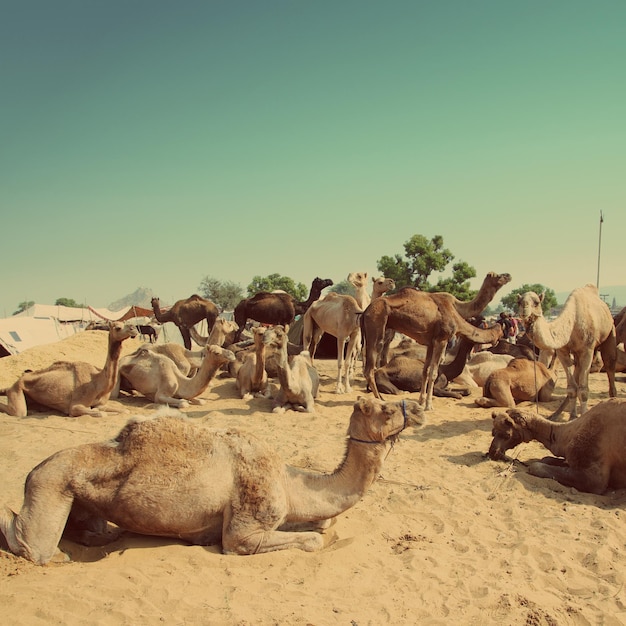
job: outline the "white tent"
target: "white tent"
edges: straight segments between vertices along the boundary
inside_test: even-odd
[[[0,319],[0,356],[14,355],[34,346],[53,343],[72,335],[82,330],[80,325],[69,323],[62,323],[51,317],[24,317],[14,316],[10,318]]]

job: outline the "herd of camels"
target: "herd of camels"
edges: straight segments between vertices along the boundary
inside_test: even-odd
[[[549,322],[542,313],[542,294],[527,292],[519,297],[519,317],[525,329],[525,341],[515,345],[503,341],[501,324],[481,327],[476,320],[501,288],[512,280],[509,274],[488,273],[474,299],[464,302],[447,293],[423,292],[409,286],[396,291],[393,279],[375,278],[369,294],[367,272],[353,272],[347,277],[356,294],[322,293],[333,281],[315,277],[307,301],[299,302],[284,292],[264,292],[241,301],[234,310],[234,322],[225,321],[214,304],[196,294],[163,312],[156,297],[151,303],[158,322],[172,322],[179,327],[184,343],[146,343],[130,355],[120,357],[122,342],[137,335],[137,328],[116,321],[109,325],[107,358],[102,369],[83,362],[58,361],[46,369],[24,372],[3,394],[0,412],[17,417],[27,417],[29,402],[69,415],[106,416],[108,400],[138,393],[156,403],[178,408],[206,402],[200,397],[217,374],[232,376],[241,399],[270,396],[269,378],[277,379],[278,391],[272,399],[273,412],[313,412],[320,383],[314,357],[323,334],[337,338],[337,394],[349,393],[356,365],[361,359],[367,392],[353,404],[344,457],[333,474],[319,474],[288,466],[265,444],[241,430],[217,431],[198,426],[180,415],[157,414],[148,420],[130,420],[113,441],[83,445],[59,451],[34,468],[26,480],[22,511],[0,510],[0,531],[9,550],[38,564],[66,558],[57,548],[62,535],[90,546],[110,540],[120,531],[181,538],[195,544],[221,543],[225,554],[250,554],[290,548],[312,551],[325,547],[325,531],[332,519],[358,502],[380,471],[389,445],[406,427],[422,425],[425,411],[433,411],[433,396],[459,397],[470,394],[463,382],[480,383],[483,393],[475,405],[494,409],[490,459],[505,460],[508,449],[536,439],[555,455],[530,465],[528,472],[598,495],[610,488],[626,488],[626,400],[616,399],[615,371],[624,371],[623,350],[617,347],[626,340],[626,308],[614,318],[592,284],[573,290],[557,318]],[[555,359],[567,376],[567,393],[549,419],[516,405],[521,401],[542,402],[553,399]],[[588,377],[598,354],[607,377],[610,398],[588,410]],[[398,394],[419,391],[419,399],[383,399],[382,394]],[[209,335],[201,337],[194,325],[207,321]]]

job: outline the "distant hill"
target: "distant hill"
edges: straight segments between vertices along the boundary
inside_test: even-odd
[[[612,309],[616,308],[620,309],[626,306],[626,285],[622,285],[618,286],[601,286],[599,290],[600,294],[603,299]],[[560,305],[564,304],[571,291],[567,292],[557,292],[556,294],[557,300]]]
[[[108,308],[113,311],[117,311],[126,307],[135,305],[145,308],[151,309],[151,300],[155,295],[152,290],[144,287],[139,287],[132,293],[109,304]]]

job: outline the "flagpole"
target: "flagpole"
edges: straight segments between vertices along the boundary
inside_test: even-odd
[[[601,210],[600,213],[599,236],[598,252],[597,273],[597,287],[599,291],[600,269],[601,244],[602,227],[603,221],[603,214]]]

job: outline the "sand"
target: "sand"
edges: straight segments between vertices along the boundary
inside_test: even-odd
[[[518,447],[516,464],[489,461],[484,457],[490,443],[491,411],[473,405],[479,389],[460,401],[437,397],[423,429],[408,428],[390,452],[379,478],[358,505],[338,517],[332,529],[337,540],[318,554],[291,550],[247,557],[222,555],[218,546],[190,546],[176,540],[127,534],[106,547],[87,548],[62,540],[61,547],[74,559],[69,563],[38,566],[0,550],[0,604],[3,623],[83,625],[278,625],[501,624],[517,625],[626,624],[626,512],[626,489],[592,496],[528,474],[522,462],[548,454],[537,442]],[[235,426],[247,429],[273,445],[287,463],[330,473],[341,460],[351,408],[366,387],[359,366],[352,394],[335,395],[335,361],[317,361],[322,383],[315,414],[271,414],[269,399],[240,400],[232,378],[218,379],[204,395],[208,405],[183,410],[189,418],[213,427]],[[60,448],[114,437],[130,415],[149,414],[156,408],[143,398],[125,398],[112,405],[130,412],[102,418],[70,418],[53,413],[33,412],[21,419],[0,414],[0,502],[19,511],[25,476],[36,464]],[[106,332],[86,332],[61,342],[0,360],[0,387],[7,387],[25,367],[40,368],[55,360],[85,360],[102,366],[106,349]],[[605,374],[591,374],[590,407],[608,397]],[[618,397],[626,397],[624,377],[618,374]],[[539,407],[541,415],[548,415],[558,400]],[[140,342],[132,339],[124,344],[124,353],[133,350]],[[555,392],[557,399],[565,393],[562,374]]]

